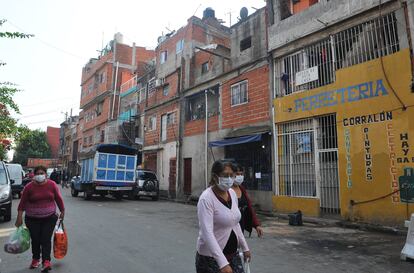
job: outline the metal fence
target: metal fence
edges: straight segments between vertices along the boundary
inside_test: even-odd
[[[279,173],[278,186],[280,195],[299,197],[311,197],[320,198],[321,208],[323,212],[332,213],[339,213],[339,191],[338,158],[336,120],[335,114],[321,117],[286,123],[278,125],[278,169]]]
[[[318,42],[303,48],[287,56],[275,60],[275,68],[274,72],[275,80],[275,96],[285,96],[295,92],[313,89],[333,83],[335,80],[335,71],[344,68],[365,62],[384,56],[398,52],[400,49],[400,40],[398,36],[398,23],[395,11],[388,14],[368,21],[332,35]],[[300,76],[304,74],[314,76],[305,80]],[[309,73],[312,69],[313,74]]]

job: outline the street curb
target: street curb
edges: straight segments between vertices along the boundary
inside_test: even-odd
[[[324,218],[308,217],[302,217],[303,222],[317,225],[327,227],[339,227],[352,229],[356,229],[364,231],[368,231],[377,232],[396,235],[407,235],[407,230],[401,227],[392,227],[372,224],[360,222],[353,222],[344,220],[328,219]],[[288,214],[276,213],[272,212],[260,211],[258,209],[257,213],[264,216],[278,218],[286,220],[290,220]]]
[[[364,231],[378,232],[383,233],[397,235],[407,235],[407,230],[402,227],[392,227],[372,224],[360,222],[353,222],[344,220],[332,219],[309,217],[303,216],[302,218],[303,222],[320,226],[325,227],[339,227],[359,230]],[[266,211],[256,210],[257,214],[278,219],[289,220],[288,214],[279,213]],[[170,199],[166,197],[160,197],[160,200],[163,200],[182,204],[196,206],[198,201],[192,199],[184,200]]]

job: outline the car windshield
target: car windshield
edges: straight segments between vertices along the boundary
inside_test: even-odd
[[[139,171],[138,172],[138,178],[141,180],[155,180],[157,179],[155,174],[149,172]]]
[[[0,185],[6,185],[7,183],[7,179],[6,172],[4,168],[0,167]]]

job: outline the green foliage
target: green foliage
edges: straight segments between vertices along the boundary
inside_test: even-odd
[[[0,144],[0,160],[5,160],[7,156],[7,152],[3,146],[3,145]]]
[[[7,83],[0,83],[0,140],[3,138],[13,137],[17,131],[17,120],[10,116],[10,110],[16,111],[15,112],[20,114],[18,105],[13,101],[13,97],[15,93],[20,91],[16,88],[15,88],[13,84],[5,82]]]
[[[26,126],[20,126],[18,130],[16,138],[16,145],[15,152],[13,160],[14,163],[18,163],[26,167],[28,158],[50,158],[51,154],[50,147],[47,142],[46,133],[40,130],[31,130]]]
[[[34,35],[33,34],[29,34],[18,32],[10,32],[6,31],[4,32],[0,32],[0,38],[6,38],[13,39],[17,38],[22,39],[34,37]],[[7,20],[5,19],[0,19],[0,28]]]

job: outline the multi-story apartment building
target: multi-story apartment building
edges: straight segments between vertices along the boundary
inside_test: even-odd
[[[119,103],[120,99],[119,95],[122,75],[126,73],[133,73],[139,71],[138,67],[142,66],[154,57],[154,51],[133,45],[132,47],[123,43],[122,38],[122,34],[117,33],[114,38],[102,52],[98,58],[92,58],[85,66],[82,71],[81,92],[79,123],[81,133],[79,136],[79,141],[82,149],[101,143],[113,143],[118,141],[119,128],[117,120],[119,112]]]
[[[347,1],[343,0],[331,1],[282,1],[268,0],[267,5],[270,12],[268,45],[272,58],[272,82],[274,102],[274,115],[276,142],[276,177],[273,201],[274,209],[279,212],[291,212],[299,209],[306,215],[320,216],[325,214],[338,215],[345,219],[376,223],[398,225],[414,211],[414,155],[411,148],[414,144],[414,122],[413,57],[413,30],[414,6],[413,1]],[[299,2],[309,2],[307,8],[293,9]]]
[[[230,27],[229,42],[223,45],[210,44],[196,53],[193,71],[195,72],[195,84],[185,91],[185,102],[182,120],[183,128],[183,138],[181,178],[183,194],[197,198],[208,185],[210,178],[209,171],[213,162],[217,159],[224,158],[238,162],[244,166],[246,170],[244,185],[254,197],[255,203],[259,204],[263,209],[271,210],[272,186],[272,152],[271,130],[272,126],[270,108],[271,102],[269,90],[269,67],[267,59],[267,48],[266,25],[267,16],[266,9],[262,8],[249,16],[243,11],[239,22]]]
[[[62,164],[62,168],[69,173],[67,174],[71,177],[79,174],[79,170],[78,157],[79,146],[78,141],[78,134],[77,129],[79,120],[79,116],[69,116],[61,125],[60,129],[59,148],[59,158]]]
[[[195,85],[198,79],[194,70],[197,48],[212,44],[216,44],[222,47],[228,47],[229,41],[229,29],[218,22],[212,9],[207,9],[202,19],[193,16],[188,21],[187,25],[173,32],[159,38],[159,43],[156,49],[155,77],[146,84],[145,90],[144,149],[143,147],[144,167],[156,170],[160,181],[160,190],[162,194],[175,198],[177,191],[177,180],[180,181],[177,171],[180,167],[177,162],[182,144],[182,132],[180,128],[182,117],[183,102],[182,98],[183,90]]]

